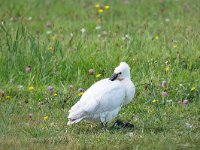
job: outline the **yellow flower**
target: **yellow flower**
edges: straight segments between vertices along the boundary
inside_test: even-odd
[[[57,93],[54,93],[54,96],[57,96]]]
[[[48,116],[44,116],[43,120],[44,119],[46,121],[50,118]]]
[[[96,78],[99,78],[101,75],[102,74],[98,74],[97,73]]]
[[[167,72],[171,69],[170,68],[168,65],[165,69],[166,73]]]
[[[159,101],[155,99],[151,101],[154,103],[157,103]]]
[[[79,92],[78,95],[78,96],[82,96],[83,94],[83,92]]]
[[[99,13],[103,13],[103,9],[99,9],[98,11]]]
[[[10,99],[12,97],[10,96],[6,96],[6,99]]]
[[[159,35],[156,35],[155,38],[157,41],[159,39]]]
[[[96,4],[95,7],[98,8],[101,6],[98,4]]]
[[[49,48],[48,46],[48,50],[51,51],[54,49],[50,46]]]
[[[57,37],[58,36],[54,35],[50,38],[54,41],[55,41]]]
[[[173,48],[177,48],[177,45],[175,44],[174,43]]]
[[[33,86],[29,86],[29,90],[31,91],[34,90]]]
[[[103,7],[106,9],[109,9],[110,7],[111,6],[107,5]]]
[[[192,92],[196,90],[195,86],[194,88],[193,86],[191,89]]]

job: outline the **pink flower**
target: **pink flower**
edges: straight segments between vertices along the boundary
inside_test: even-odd
[[[31,69],[30,65],[28,65],[25,70],[27,70],[25,71],[29,73],[31,70]]]
[[[94,73],[94,69],[89,69],[89,75],[93,75]]]
[[[165,91],[163,92],[162,93],[163,98],[164,97],[168,96],[167,92]]]
[[[53,88],[50,84],[47,88],[48,91],[53,92],[54,89]]]
[[[167,87],[167,83],[164,79],[164,81],[162,81],[162,87],[165,88]]]
[[[187,105],[188,103],[189,105],[189,102],[186,98],[184,101],[183,99],[183,104]]]
[[[31,113],[29,113],[28,116],[30,118],[32,118],[33,114]]]

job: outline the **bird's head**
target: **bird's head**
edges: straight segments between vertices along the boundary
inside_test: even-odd
[[[121,62],[119,66],[115,68],[114,72],[110,78],[108,79],[112,81],[113,81],[117,79],[120,80],[122,80],[126,78],[130,79],[130,68],[128,64],[124,62]]]

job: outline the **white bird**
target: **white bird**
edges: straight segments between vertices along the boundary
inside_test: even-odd
[[[130,69],[128,64],[124,62],[121,62],[119,66],[115,68],[114,73],[110,78],[103,79],[99,81],[94,84],[83,94],[81,98],[69,111],[68,119],[68,123],[66,124],[70,125],[74,123],[76,123],[84,119],[93,120],[100,120],[102,124],[110,122],[112,118],[116,117],[122,106],[128,104],[132,99],[135,93],[135,87],[130,77]]]

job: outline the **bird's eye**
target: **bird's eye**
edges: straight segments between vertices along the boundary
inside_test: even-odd
[[[123,72],[119,72],[120,76],[122,73]]]

